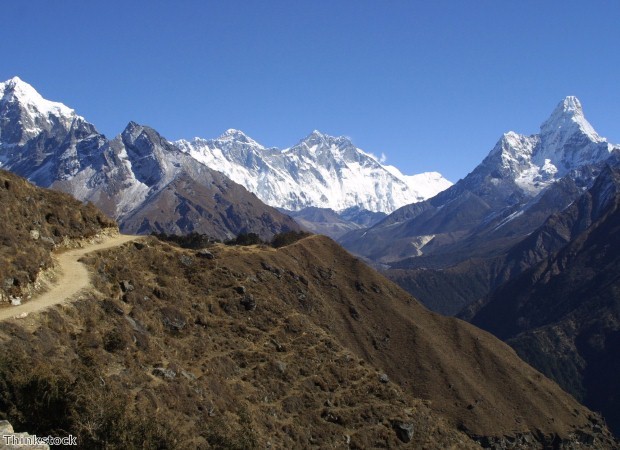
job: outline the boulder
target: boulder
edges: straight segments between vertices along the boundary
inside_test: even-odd
[[[248,311],[252,311],[256,309],[256,302],[251,294],[245,294],[241,300],[240,302],[243,307]]]
[[[393,421],[393,427],[399,440],[405,443],[409,443],[413,439],[414,427],[412,423],[408,423],[400,421]]]

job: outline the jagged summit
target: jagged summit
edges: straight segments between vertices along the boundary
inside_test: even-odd
[[[22,83],[24,83],[22,79],[16,75],[5,82],[0,84],[5,84],[10,87],[14,87],[19,84]]]
[[[598,142],[604,142],[605,138],[601,138],[584,116],[582,105],[578,98],[574,96],[568,96],[560,102],[550,116],[541,126],[541,136],[545,139],[552,142],[556,145],[562,145],[565,141],[565,139],[576,133],[581,134],[585,134],[591,141]]]
[[[57,102],[53,102],[45,99],[28,83],[16,76],[0,84],[0,102],[17,102],[26,108],[30,114],[34,114],[39,113],[45,115],[53,114],[65,117],[72,117],[76,116],[75,111],[61,103]]]
[[[233,140],[242,142],[247,143],[259,145],[256,141],[251,138],[242,131],[237,129],[230,128],[220,135],[216,140],[223,141],[231,141]]]
[[[230,151],[234,148],[243,147],[255,148],[261,150],[265,147],[240,130],[232,128],[230,128],[215,139],[204,139],[196,136],[193,141],[195,143],[201,143],[218,147],[228,148]],[[182,143],[187,141],[178,141]]]
[[[405,263],[410,265],[435,264],[437,260],[448,267],[467,258],[473,258],[475,252],[487,256],[484,252],[491,247],[496,253],[511,240],[531,233],[548,215],[564,209],[587,187],[591,185],[602,165],[619,146],[615,146],[598,136],[584,116],[581,104],[576,97],[566,97],[543,124],[539,134],[526,135],[513,132],[505,133],[483,161],[469,174],[450,188],[423,203],[404,207],[363,233],[351,233],[340,240],[350,250],[384,264],[422,255],[422,259]],[[459,305],[463,297],[455,297],[450,301]],[[431,296],[419,290],[415,294],[424,295],[432,302]],[[496,244],[488,244],[495,239]]]
[[[352,141],[348,138],[344,136],[333,136],[323,133],[318,130],[314,130],[304,138],[298,142],[300,143],[298,144],[305,143],[310,146],[315,145],[319,143],[347,143],[353,145]]]
[[[304,138],[300,141],[316,140],[335,139],[337,138],[323,133],[318,130],[315,129]]]
[[[403,205],[423,200],[450,186],[450,182],[441,177],[405,176],[396,169],[382,165],[376,157],[359,149],[345,136],[334,137],[315,130],[289,149],[265,148],[238,129],[229,129],[215,139],[180,140],[172,144],[151,128],[131,121],[116,139],[108,140],[65,105],[43,99],[33,87],[16,77],[1,84],[0,117],[1,121],[0,163],[42,185],[49,186],[56,181],[71,179],[102,155],[102,149],[109,149],[122,159],[130,158],[113,173],[119,176],[119,186],[131,181],[141,193],[126,196],[142,199],[143,190],[159,184],[153,180],[169,180],[165,174],[179,163],[180,153],[224,174],[256,195],[269,205],[294,210],[311,206],[331,208],[338,211],[355,206],[372,211],[390,212]],[[41,166],[40,136],[46,139],[45,167]],[[70,191],[83,198],[88,187],[80,184],[80,192]],[[115,217],[121,213],[114,208]]]
[[[179,140],[174,143],[182,150],[204,164],[221,172],[254,193],[267,204],[295,211],[308,207],[330,208],[337,211],[356,206],[372,211],[390,212],[401,206],[428,198],[450,186],[450,182],[438,174],[406,176],[395,168],[381,164],[376,157],[358,148],[345,136],[334,137],[315,130],[293,146],[282,150],[275,148],[266,149],[238,130],[231,129],[215,140],[195,138],[191,141]]]
[[[512,179],[523,191],[534,194],[571,171],[584,165],[597,163],[607,158],[614,147],[598,134],[584,116],[582,105],[576,96],[567,96],[555,108],[549,118],[542,123],[539,134],[528,136],[511,131],[504,134],[482,164],[483,171],[500,175],[503,179]]]

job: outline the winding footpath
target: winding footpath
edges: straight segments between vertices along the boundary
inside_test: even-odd
[[[29,314],[69,300],[82,290],[90,286],[91,282],[89,273],[85,265],[77,261],[82,257],[91,252],[115,247],[140,238],[142,236],[124,235],[112,235],[104,238],[102,242],[85,246],[81,248],[71,249],[56,255],[59,277],[49,290],[35,297],[21,305],[5,307],[0,309],[0,321],[18,317],[24,317],[24,313]]]

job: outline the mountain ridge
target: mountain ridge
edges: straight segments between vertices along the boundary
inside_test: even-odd
[[[82,117],[63,104],[43,99],[33,87],[17,77],[0,84],[2,100],[0,114],[0,166],[24,176],[41,186],[59,188],[83,200],[92,200],[108,214],[120,221],[160,188],[175,177],[176,169],[182,166],[189,172],[196,172],[188,166],[205,165],[222,173],[255,194],[266,204],[290,210],[297,210],[307,207],[329,207],[338,211],[362,207],[370,211],[391,211],[398,206],[426,198],[452,184],[436,172],[407,176],[392,166],[384,166],[371,154],[359,149],[345,136],[333,137],[315,130],[295,145],[286,149],[265,148],[240,130],[228,129],[216,139],[170,142],[151,128],[132,122],[116,137],[108,139]]]
[[[620,326],[618,268],[620,264],[617,254],[620,225],[620,168],[608,166],[599,176],[593,186],[566,210],[550,217],[541,228],[511,252],[530,267],[500,286],[467,312],[468,320],[509,343],[527,361],[560,384],[563,388],[594,409],[602,411],[611,427],[618,433],[620,429],[620,416],[617,412],[620,386],[613,376],[607,376],[620,366],[618,359],[618,330]]]
[[[141,232],[166,232],[187,233],[191,231],[213,233],[214,238],[229,239],[242,232],[255,232],[266,240],[279,232],[299,229],[298,225],[289,217],[262,203],[258,198],[216,171],[207,167],[180,151],[152,128],[131,121],[119,135],[112,139],[108,139],[72,110],[61,104],[45,100],[27,83],[16,78],[0,84],[0,166],[43,186],[67,192],[83,201],[92,201],[108,215],[118,220],[122,230],[133,229],[137,224],[125,224],[125,219],[141,217]],[[154,205],[153,199],[162,197],[162,191],[181,175],[203,185],[203,197],[193,199],[194,207],[191,211],[182,205],[186,198],[170,197],[159,205]],[[216,227],[203,220],[196,227],[186,218],[178,216],[179,212],[195,214],[195,218],[216,216],[225,218]],[[177,222],[145,217],[160,211],[164,205],[169,217],[177,216]],[[229,208],[233,204],[245,205],[239,208]]]
[[[480,240],[492,233],[502,239],[529,233],[547,217],[536,218],[527,215],[544,192],[564,177],[568,177],[581,189],[586,188],[593,182],[604,160],[620,147],[611,144],[596,134],[583,115],[582,108],[575,97],[567,97],[557,106],[549,119],[542,123],[540,135],[526,136],[511,132],[504,134],[480,164],[463,179],[430,199],[400,208],[369,229],[346,234],[340,241],[349,250],[378,262],[389,264],[410,257],[449,251],[451,245],[469,238]],[[389,235],[392,242],[391,247],[369,244],[368,239],[383,243],[382,233]],[[555,206],[560,211],[578,196],[573,194]],[[410,243],[417,237],[425,237],[423,246]],[[486,234],[480,234],[479,228],[487,226]],[[409,248],[409,255],[403,254],[402,248]],[[523,223],[525,218],[531,219],[531,223]],[[535,162],[542,159],[542,166]],[[466,258],[473,255],[462,254]],[[555,160],[548,159],[551,154]]]
[[[257,195],[268,204],[289,210],[300,210],[306,207],[320,207],[341,211],[354,206],[360,206],[371,211],[390,212],[400,205],[425,199],[451,185],[437,171],[408,176],[403,174],[395,167],[382,165],[375,156],[354,146],[349,138],[343,136],[333,137],[315,130],[296,144],[282,150],[274,147],[266,148],[238,130],[229,130],[217,139],[195,138],[191,141],[181,140],[174,142],[178,147],[198,160],[219,170]]]

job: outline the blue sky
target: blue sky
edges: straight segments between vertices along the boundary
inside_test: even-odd
[[[130,120],[152,126],[169,139],[217,136],[229,128],[238,128],[266,146],[288,147],[316,129],[329,134],[349,136],[358,147],[378,155],[385,153],[387,161],[409,174],[436,169],[454,182],[468,173],[483,159],[504,131],[512,130],[532,135],[566,94],[580,97],[587,117],[599,133],[613,142],[620,142],[620,2],[613,0],[570,1],[496,0],[452,1],[281,0],[243,1],[107,1],[103,2],[29,0],[2,3],[0,80],[17,75],[34,86],[44,97],[68,104],[109,137],[118,134]]]

